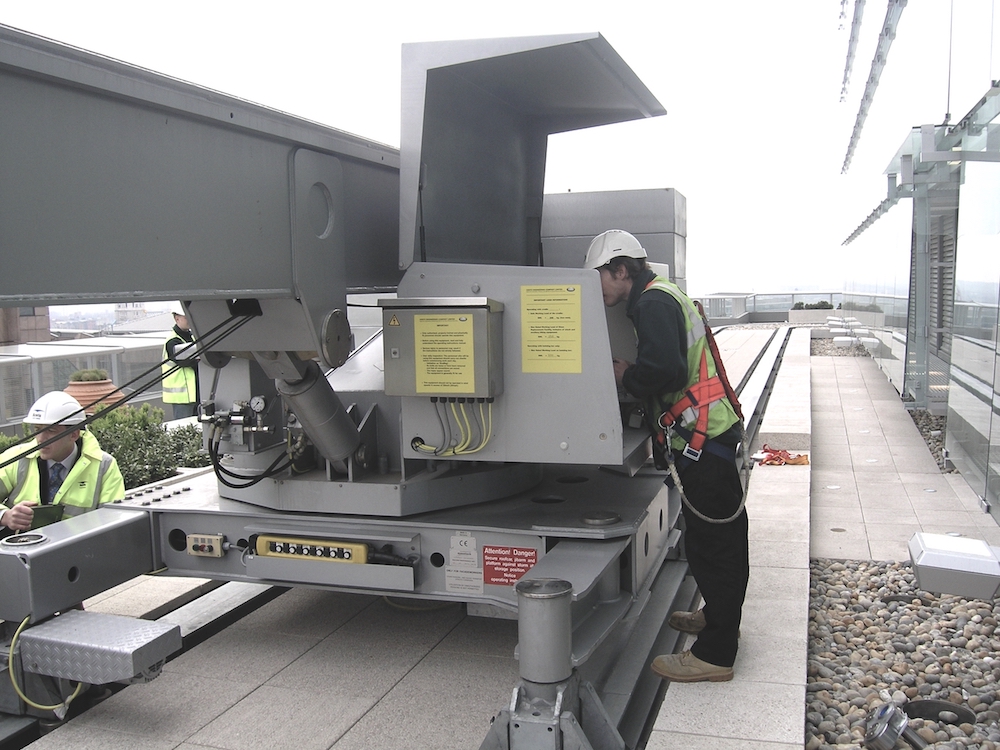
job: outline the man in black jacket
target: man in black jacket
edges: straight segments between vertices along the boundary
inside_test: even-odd
[[[164,346],[162,358],[162,399],[165,404],[171,404],[173,411],[173,419],[195,416],[199,399],[197,370],[198,358],[192,355],[194,348],[194,339],[185,314],[174,311],[173,315],[175,324]]]
[[[604,303],[610,307],[624,302],[637,336],[636,363],[615,359],[613,365],[617,384],[642,401],[651,426],[658,425],[664,412],[676,416],[670,446],[684,491],[685,548],[690,568],[705,603],[697,612],[673,612],[668,622],[672,628],[699,636],[688,652],[657,656],[652,665],[653,671],[664,678],[683,682],[731,680],[738,646],[741,612],[749,576],[747,514],[741,507],[744,492],[736,465],[736,447],[742,436],[740,420],[721,386],[702,316],[691,300],[675,285],[657,275],[647,265],[645,250],[634,236],[621,230],[610,230],[592,240],[584,265],[600,272]],[[704,395],[692,404],[687,395],[696,392]]]

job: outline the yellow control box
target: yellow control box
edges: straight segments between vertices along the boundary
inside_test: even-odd
[[[256,540],[255,553],[260,556],[286,558],[322,560],[334,562],[367,564],[368,548],[366,544],[317,539],[299,538],[270,535],[259,535]]]

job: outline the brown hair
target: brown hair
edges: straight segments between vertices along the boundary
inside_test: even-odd
[[[645,258],[634,258],[627,256],[619,256],[611,259],[607,265],[613,276],[616,275],[618,267],[625,267],[628,279],[634,279],[642,272],[648,269],[648,265]]]

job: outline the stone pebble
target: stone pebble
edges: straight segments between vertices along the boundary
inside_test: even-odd
[[[969,600],[953,596],[937,596],[918,590],[910,562],[815,560],[811,560],[809,637],[804,746],[809,750],[862,746],[868,713],[888,701],[900,705],[913,700],[934,699],[968,707],[975,714],[976,722],[959,724],[959,714],[951,710],[938,715],[938,720],[910,719],[909,726],[936,748],[1000,750],[1000,633],[994,633],[1000,622],[1000,606],[993,601]]]

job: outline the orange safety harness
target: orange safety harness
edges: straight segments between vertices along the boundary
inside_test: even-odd
[[[681,454],[693,461],[698,461],[706,447],[710,445],[708,435],[709,413],[711,404],[724,398],[728,399],[741,423],[744,419],[736,393],[730,384],[714,337],[700,302],[693,299],[693,304],[701,317],[708,346],[707,350],[703,350],[699,366],[699,380],[684,391],[684,395],[659,417],[656,439],[667,451],[666,434],[670,429],[687,442]],[[683,428],[678,422],[681,415],[689,409],[696,414],[694,429]],[[709,351],[715,363],[716,375],[709,377],[708,357]]]
[[[666,458],[666,467],[673,485],[678,491],[685,506],[702,521],[712,524],[726,524],[735,521],[743,513],[747,497],[750,463],[747,456],[747,437],[743,429],[744,419],[736,393],[730,384],[715,340],[702,306],[697,300],[692,300],[704,327],[707,349],[703,349],[699,367],[699,381],[686,390],[684,396],[660,417],[656,438]],[[682,453],[682,460],[698,461],[704,449],[728,460],[733,460],[732,450],[721,446],[708,438],[709,409],[711,404],[723,398],[728,399],[738,419],[742,434],[741,445],[743,464],[741,471],[742,498],[735,512],[726,518],[713,518],[699,511],[687,498],[671,448],[669,434],[674,432],[687,442]],[[697,413],[694,431],[688,430],[677,424],[680,415],[690,408]],[[716,375],[708,377],[708,351],[716,364]]]

